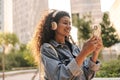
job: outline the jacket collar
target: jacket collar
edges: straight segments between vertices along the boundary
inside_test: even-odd
[[[62,44],[60,44],[54,40],[51,40],[50,43],[52,45],[55,47],[62,46]]]

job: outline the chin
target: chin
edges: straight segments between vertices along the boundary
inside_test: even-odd
[[[64,36],[69,36],[71,34],[68,34]]]

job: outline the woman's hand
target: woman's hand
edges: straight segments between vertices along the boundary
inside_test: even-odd
[[[94,36],[88,40],[84,45],[80,53],[76,58],[76,60],[79,66],[81,66],[85,58],[86,57],[92,53],[94,52],[98,52],[99,49],[97,49],[98,44],[98,40],[96,36]]]
[[[98,45],[98,40],[96,36],[94,36],[88,40],[84,45],[82,49],[83,53],[84,52],[86,53],[83,55],[87,56],[95,51],[96,51],[96,49]]]
[[[101,38],[97,38],[97,46],[95,50],[93,52],[92,59],[93,63],[94,61],[95,63],[98,58],[100,52],[103,47],[102,39]]]

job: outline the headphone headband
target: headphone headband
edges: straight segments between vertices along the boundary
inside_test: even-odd
[[[59,11],[55,11],[52,16],[54,18],[57,14]]]

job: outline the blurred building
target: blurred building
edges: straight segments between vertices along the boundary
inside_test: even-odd
[[[73,15],[79,15],[77,16],[81,17],[86,14],[89,14],[90,13],[92,17],[94,22],[92,23],[96,23],[96,24],[101,22],[102,18],[101,6],[100,1],[101,0],[71,0],[71,11]]]
[[[1,31],[4,32],[2,31],[7,32],[12,32],[12,0],[0,0],[0,31]]]
[[[120,43],[118,43],[108,48],[104,48],[102,51],[102,55],[104,56],[102,56],[104,61],[109,61],[114,59],[118,59],[119,55],[120,57],[120,52],[119,47],[120,49]]]
[[[19,38],[20,42],[25,43],[26,43],[30,40],[33,35],[34,30],[41,16],[41,13],[45,10],[49,10],[47,9],[51,8],[49,2],[49,0],[21,0],[23,1],[19,0],[0,0],[0,12],[5,12],[1,14],[0,15],[0,30],[3,30],[4,28],[4,31],[15,32],[13,33],[17,34],[18,38]],[[85,14],[90,12],[91,13],[93,18],[94,18],[94,23],[99,23],[101,20],[102,15],[100,3],[100,0],[71,0],[71,4],[72,5],[71,8],[73,10],[67,10],[71,12],[73,13],[71,14],[78,14],[80,18],[83,14]],[[70,6],[70,5],[67,5],[68,4],[70,4],[70,0],[58,0],[59,3],[64,3],[61,5],[67,4],[65,5],[67,6],[62,8],[64,9],[59,9],[62,10],[66,10],[71,7]],[[54,1],[53,1],[51,5],[54,4]],[[55,5],[56,8],[59,4],[56,4],[58,5]],[[1,10],[1,6],[3,7]],[[1,24],[3,23],[5,22],[5,24]],[[3,17],[4,15],[4,19]],[[2,3],[4,4],[1,4]]]
[[[112,22],[113,22],[116,29],[119,34],[120,37],[120,0],[115,0],[115,1],[112,6],[110,10],[110,18]]]
[[[16,33],[20,40],[20,42],[25,43],[26,43],[30,40],[33,35],[34,30],[37,24],[40,19],[41,14],[44,10],[48,10],[48,0],[21,0],[23,1],[19,0],[13,0],[13,32]]]
[[[116,28],[116,30],[119,35],[120,38],[120,0],[115,0],[113,4],[110,9],[109,13],[111,22],[113,23],[115,28]],[[111,48],[115,50],[117,55],[120,55],[120,50],[119,52],[120,44],[120,43],[115,45]]]
[[[0,0],[0,31],[3,31],[3,3],[2,5],[3,1],[4,0]]]
[[[16,34],[18,37],[21,43],[28,43],[32,37],[36,26],[38,23],[42,14],[45,10],[52,9],[54,7],[55,9],[69,11],[67,12],[71,12],[70,10],[70,0],[59,0],[56,2],[60,2],[58,3],[57,4],[53,6],[54,2],[55,3],[54,1],[44,0],[22,0],[24,1],[18,0],[0,0],[0,31],[8,32],[12,32]],[[63,7],[62,9],[57,9],[60,8],[56,6],[60,5],[61,6],[59,3],[65,3],[62,5],[66,5],[66,8]],[[68,6],[65,4],[69,4]],[[49,3],[51,2],[52,4]],[[69,7],[69,10],[66,9],[68,9]]]

